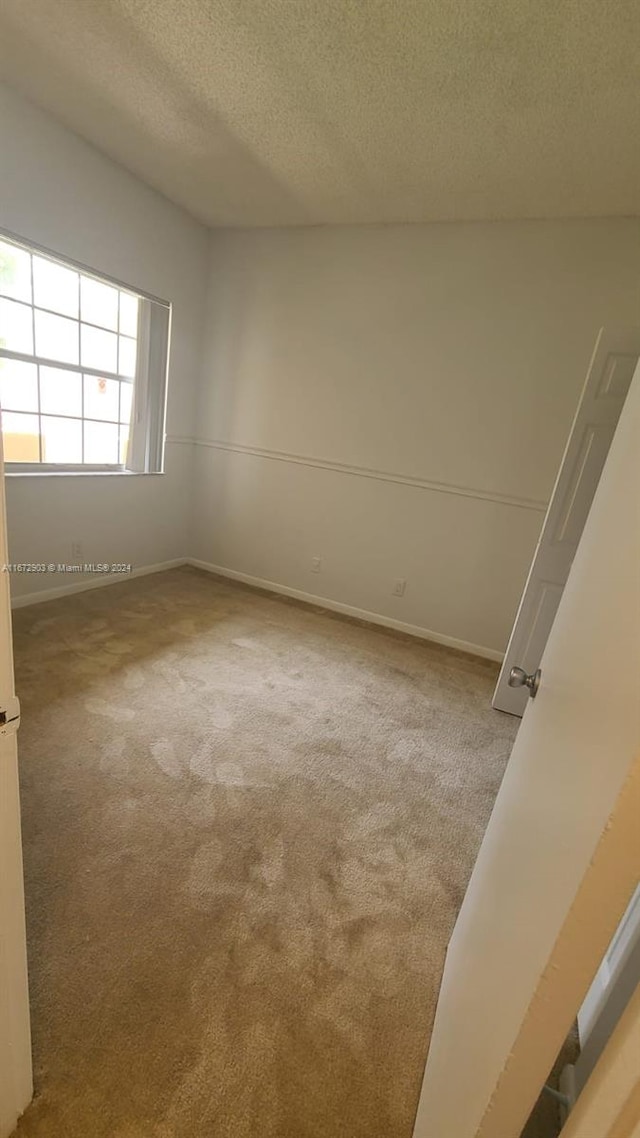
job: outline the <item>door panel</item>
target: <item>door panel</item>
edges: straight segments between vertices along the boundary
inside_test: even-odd
[[[528,703],[449,947],[414,1132],[415,1138],[518,1138],[543,1082],[572,1023],[640,877],[640,525],[640,372],[636,370],[541,662],[542,676],[537,696]]]
[[[545,580],[541,578],[535,584],[528,601],[531,611],[530,616],[527,622],[529,626],[527,641],[523,644],[521,655],[522,665],[528,672],[535,672],[537,665],[537,645],[541,635],[540,628],[549,629],[553,622],[562,595],[563,587],[555,582]]]
[[[640,328],[603,328],[598,336],[584,388],[518,611],[493,699],[493,707],[517,715],[522,715],[528,698],[526,689],[508,687],[508,678],[512,667],[517,664],[531,674],[538,668],[604,465],[640,352]]]
[[[557,549],[570,545],[572,556],[582,533],[598,482],[613,436],[615,427],[611,424],[588,423],[585,428],[576,458],[575,465],[568,480],[563,499],[560,503],[555,526],[549,537],[550,544]]]

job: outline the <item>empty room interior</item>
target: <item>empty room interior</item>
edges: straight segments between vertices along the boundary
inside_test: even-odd
[[[6,522],[0,687],[0,1138],[556,1138],[631,1138],[640,1124],[640,1082],[615,1106],[640,1000],[640,852],[636,837],[605,845],[622,830],[640,747],[640,161],[640,11],[636,5],[424,0],[4,0],[0,14],[0,387]]]

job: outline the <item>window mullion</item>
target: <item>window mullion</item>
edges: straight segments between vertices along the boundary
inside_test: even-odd
[[[68,313],[47,307],[41,304],[35,305],[16,297],[7,294],[0,291],[0,299],[4,299],[22,307],[34,308],[38,312],[57,317],[61,319],[75,321],[75,317],[68,315]],[[93,321],[84,319],[80,322],[88,327],[93,328],[99,331],[117,334],[116,330],[104,324],[99,324]],[[121,333],[125,338],[132,339],[136,338],[132,336],[129,336],[125,333]]]
[[[18,361],[80,373],[113,380],[118,380],[133,384],[135,380],[131,377],[122,377],[110,370],[87,367],[45,357],[16,352],[0,347],[0,356]]]

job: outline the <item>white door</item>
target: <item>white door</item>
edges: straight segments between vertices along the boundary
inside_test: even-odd
[[[32,1097],[32,1077],[26,957],[26,942],[19,801],[16,720],[18,710],[14,694],[9,575],[0,569],[0,1138],[7,1138],[15,1128],[16,1121]],[[0,566],[7,564],[4,474],[0,440]]]
[[[508,686],[510,671],[516,665],[531,675],[538,668],[560,600],[640,353],[640,328],[607,328],[600,329],[581,398],[519,607],[494,695],[493,707],[521,717],[529,695],[526,689]]]
[[[530,697],[448,950],[414,1132],[416,1138],[518,1138],[640,878],[640,471],[640,366],[635,373],[541,662],[542,679],[535,699]]]

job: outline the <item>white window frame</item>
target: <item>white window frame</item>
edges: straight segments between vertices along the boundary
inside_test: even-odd
[[[77,261],[4,229],[0,229],[0,240],[5,240],[33,255],[46,257],[62,266],[138,297],[137,363],[135,377],[128,379],[107,369],[98,369],[50,359],[37,355],[34,342],[34,354],[27,354],[0,348],[0,357],[42,366],[57,368],[85,375],[132,383],[133,397],[127,464],[5,462],[5,472],[8,476],[66,474],[162,474],[164,470],[165,433],[171,317],[171,303]],[[46,312],[52,311],[35,304],[32,283],[31,305],[24,306]],[[90,321],[81,321],[79,312],[78,325],[92,326]],[[84,415],[64,417],[86,421]]]

